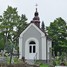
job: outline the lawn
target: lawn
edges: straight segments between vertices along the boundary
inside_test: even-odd
[[[40,67],[48,67],[48,65],[46,64],[41,64]]]

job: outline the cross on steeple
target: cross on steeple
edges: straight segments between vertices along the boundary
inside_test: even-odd
[[[38,4],[34,5],[36,6],[37,9]]]
[[[36,11],[37,13],[37,8],[38,4],[34,5],[36,6]]]

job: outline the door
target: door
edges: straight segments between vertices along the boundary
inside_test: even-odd
[[[30,38],[26,41],[25,46],[25,59],[30,60],[31,59],[35,59],[39,60],[39,43],[37,39],[33,38]]]
[[[32,43],[29,43],[29,59],[34,59],[35,58],[36,50],[36,45],[33,41]]]

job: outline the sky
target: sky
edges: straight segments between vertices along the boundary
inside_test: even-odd
[[[61,17],[67,22],[67,0],[0,0],[0,14],[1,16],[6,9],[7,9],[8,5],[13,7],[17,8],[17,10],[19,15],[24,14],[25,14],[28,20],[27,22],[30,23],[30,22],[34,16],[34,14],[36,7],[35,5],[38,4],[37,8],[39,13],[40,20],[41,22],[44,21],[45,25],[45,26],[49,26],[51,21],[52,23],[56,18]]]

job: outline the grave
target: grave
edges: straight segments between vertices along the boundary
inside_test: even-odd
[[[0,59],[0,63],[6,63],[7,61],[6,57],[4,57],[4,53],[5,53],[2,49],[0,53],[1,53]]]

